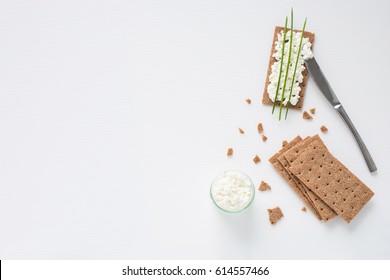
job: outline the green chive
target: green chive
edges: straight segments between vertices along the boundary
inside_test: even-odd
[[[284,54],[284,48],[286,37],[286,33],[288,21],[288,17],[286,17],[284,29],[284,34],[282,44],[282,52],[280,68],[279,74],[277,87],[275,96],[272,110],[272,114],[274,113],[277,97],[279,90],[282,73],[283,60]]]
[[[301,54],[302,45],[304,34],[305,29],[307,20],[307,18],[306,17],[304,23],[300,40],[300,42],[297,57],[296,61],[295,66],[294,72],[290,89],[290,93],[288,101],[287,108],[285,116],[285,120],[287,118],[288,110],[289,110],[290,102],[292,94],[292,88],[295,82],[295,79],[298,62]]]
[[[279,120],[281,120],[282,109],[286,86],[288,78],[289,68],[290,64],[292,47],[293,33],[293,9],[291,9],[291,22],[290,37],[289,52],[287,64],[286,70],[284,83],[281,100],[280,103],[279,116]]]

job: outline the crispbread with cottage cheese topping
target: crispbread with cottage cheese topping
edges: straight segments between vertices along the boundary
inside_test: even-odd
[[[267,88],[270,82],[269,77],[272,71],[271,67],[276,60],[273,56],[275,49],[275,44],[278,39],[277,34],[284,30],[284,27],[276,26],[275,28],[271,51],[269,62],[266,79],[263,94],[262,103],[265,104],[272,105],[275,103],[269,97],[267,92]],[[299,93],[300,98],[297,104],[295,105],[290,104],[290,108],[302,109],[303,102],[306,89],[306,85],[308,77],[308,71],[306,67],[303,73],[303,80],[300,84],[301,91]],[[306,31],[304,33],[304,37],[309,39],[309,41],[313,46],[315,35],[313,33]],[[303,32],[300,30],[292,29],[295,32]],[[276,105],[280,105],[279,101],[277,101]],[[291,29],[287,28],[286,30],[288,31]]]

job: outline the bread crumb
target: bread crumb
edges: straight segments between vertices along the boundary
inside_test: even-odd
[[[241,134],[244,134],[245,133],[243,129],[239,128],[238,129]]]
[[[320,130],[324,133],[326,133],[328,130],[329,129],[325,126],[323,124],[320,128]]]
[[[282,145],[282,147],[286,146],[288,143],[288,141],[287,140],[283,140]]]
[[[268,136],[262,135],[262,140],[263,142],[267,141],[268,138],[266,137]]]
[[[306,111],[304,111],[303,114],[303,118],[307,120],[310,120],[314,118]]]
[[[314,107],[312,108],[310,108],[310,110],[311,114],[315,114],[316,108]]]
[[[258,133],[262,133],[263,131],[263,127],[262,123],[259,123],[257,129],[258,129]]]
[[[280,208],[278,207],[271,209],[267,209],[268,211],[269,216],[269,220],[271,224],[274,224],[280,219],[284,216]]]
[[[262,191],[271,190],[271,188],[266,182],[262,181],[261,182],[261,183],[258,189],[258,190]]]
[[[232,148],[228,148],[227,155],[228,156],[232,156],[233,154],[233,149]]]
[[[253,162],[256,164],[258,164],[261,160],[259,156],[257,155],[253,158]]]
[[[306,212],[307,211],[306,207],[304,207],[300,209],[302,210],[300,211]]]
[[[251,100],[252,99],[248,98],[244,100],[249,104],[251,104]]]

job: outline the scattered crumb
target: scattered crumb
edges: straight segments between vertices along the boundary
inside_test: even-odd
[[[284,216],[280,208],[278,207],[271,209],[267,209],[268,211],[269,216],[269,220],[271,224],[274,224],[280,219]]]
[[[325,126],[323,124],[320,128],[320,130],[324,133],[326,133],[328,130],[329,129]]]
[[[253,162],[256,164],[260,162],[261,160],[259,156],[257,155],[253,158]]]
[[[307,120],[310,120],[314,118],[306,111],[304,111],[303,114],[303,118]]]
[[[263,127],[262,123],[259,123],[257,129],[258,129],[258,133],[262,133],[263,131]]]
[[[312,108],[310,108],[310,110],[311,114],[315,114],[316,108],[314,107]]]
[[[306,212],[307,211],[306,207],[304,207],[300,209],[302,210],[300,211]]]
[[[232,148],[228,148],[227,155],[228,156],[232,156],[233,154],[233,149]]]
[[[249,104],[251,104],[251,100],[252,99],[248,98],[244,100]]]
[[[240,128],[238,129],[241,134],[244,134],[245,133],[243,129]]]
[[[261,183],[258,189],[258,190],[262,191],[271,190],[271,188],[266,182],[262,181],[261,182]]]
[[[287,140],[283,140],[282,145],[282,147],[286,146],[288,143],[288,141]]]
[[[266,137],[268,136],[262,135],[262,138],[263,142],[267,141],[268,138]]]

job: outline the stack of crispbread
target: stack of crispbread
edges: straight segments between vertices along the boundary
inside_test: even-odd
[[[271,163],[275,168],[286,180],[293,190],[303,201],[306,205],[316,216],[320,220],[327,221],[339,215],[347,222],[349,223],[372,197],[375,194],[347,168],[330,153],[318,135],[302,139],[299,135],[286,145],[277,153],[269,159]]]

